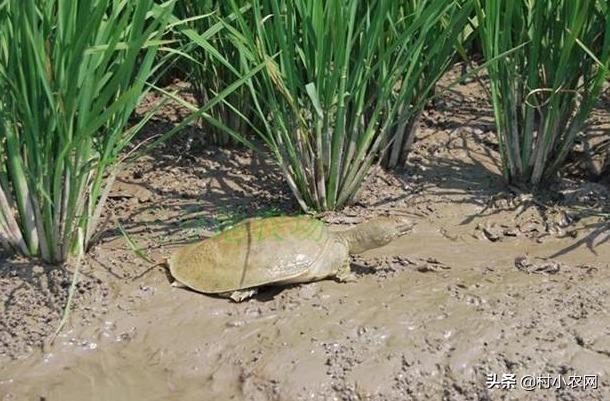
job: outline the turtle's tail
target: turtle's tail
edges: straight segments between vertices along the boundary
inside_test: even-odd
[[[169,271],[169,266],[167,262],[167,260],[163,260],[163,261],[153,264],[147,268],[141,273],[137,275],[132,278],[132,282],[143,277],[155,268],[160,266],[163,267],[163,271],[168,278],[169,282],[173,281],[173,279]]]

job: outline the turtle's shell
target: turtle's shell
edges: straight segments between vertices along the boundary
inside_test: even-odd
[[[215,236],[197,243],[186,246],[176,251],[168,261],[171,274],[179,282],[195,290],[206,293],[220,293],[249,288],[290,279],[305,273],[318,258],[330,238],[326,224],[314,219],[305,217],[272,217],[260,219],[249,219]]]

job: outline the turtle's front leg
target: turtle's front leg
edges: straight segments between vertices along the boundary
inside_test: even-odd
[[[351,272],[350,258],[347,258],[342,266],[341,266],[337,272],[336,277],[339,282],[353,282],[357,281],[355,274]]]
[[[231,300],[238,303],[243,301],[255,295],[258,291],[257,289],[250,289],[246,290],[239,290],[231,292],[228,296]]]

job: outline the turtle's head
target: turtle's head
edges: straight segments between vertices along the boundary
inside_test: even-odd
[[[353,228],[348,230],[344,233],[344,237],[348,241],[350,249],[350,253],[360,253],[367,250],[383,246],[389,243],[395,239],[410,232],[414,225],[413,221],[404,216],[381,216],[360,224]]]

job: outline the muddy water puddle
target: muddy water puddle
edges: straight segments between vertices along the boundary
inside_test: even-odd
[[[515,266],[515,258],[526,255],[531,264],[567,249],[575,241],[554,238],[538,243],[525,238],[511,238],[494,242],[473,237],[472,225],[447,224],[443,228],[430,221],[419,224],[413,234],[354,259],[358,282],[345,284],[326,281],[264,292],[254,300],[239,304],[171,287],[161,272],[152,273],[123,287],[109,312],[98,322],[63,333],[41,353],[0,367],[0,393],[3,400],[37,399],[54,400],[270,400],[541,399],[610,399],[610,321],[609,312],[610,254],[608,246],[595,247],[596,255],[583,246],[555,258],[559,270],[522,271]],[[576,392],[571,389],[524,391],[488,390],[486,383],[487,374],[509,374],[518,375],[599,374],[599,389]]]

